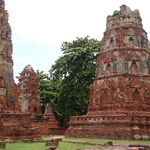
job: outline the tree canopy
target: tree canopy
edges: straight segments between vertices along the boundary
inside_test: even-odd
[[[56,60],[55,64],[53,65],[52,66],[49,72],[50,74],[50,79],[54,82],[60,83],[57,86],[57,93],[57,98],[55,98],[54,103],[58,105],[54,107],[57,115],[58,114],[61,118],[65,119],[70,117],[71,116],[82,115],[86,114],[86,112],[89,100],[89,87],[92,82],[94,78],[95,72],[95,64],[100,51],[100,43],[99,41],[95,39],[91,39],[90,40],[88,36],[84,38],[78,38],[75,40],[71,42],[63,42],[61,49],[63,52],[63,56]]]
[[[49,103],[54,107],[55,106],[55,102],[58,97],[59,89],[58,91],[59,80],[51,80],[49,74],[45,73],[43,72],[45,71],[41,71],[37,70],[36,73],[39,80],[40,86],[39,85],[40,93],[40,102],[42,107],[42,111],[44,114],[45,109],[45,105]]]
[[[44,111],[44,106],[48,103],[50,103],[53,107],[54,112],[60,124],[63,125],[63,120],[68,119],[72,116],[85,115],[87,110],[89,99],[90,88],[89,87],[93,80],[95,75],[95,69],[97,57],[99,56],[100,48],[100,43],[99,41],[95,39],[91,39],[87,36],[88,37],[80,38],[76,38],[78,39],[71,41],[73,42],[63,42],[61,49],[63,51],[63,55],[58,59],[56,60],[54,65],[52,65],[51,70],[50,68],[49,73],[45,73],[42,71],[37,70],[36,72],[39,79],[40,86],[40,90],[41,104],[43,107],[43,113]]]

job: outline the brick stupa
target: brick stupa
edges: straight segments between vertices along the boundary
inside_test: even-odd
[[[66,133],[66,137],[94,138],[117,139],[125,139],[129,140],[133,139],[144,140],[150,140],[150,52],[149,43],[146,32],[143,28],[142,24],[142,20],[139,11],[137,10],[132,11],[129,7],[123,5],[120,7],[120,11],[115,11],[112,16],[107,17],[106,31],[104,32],[104,36],[102,40],[102,45],[100,55],[97,61],[96,66],[96,73],[95,78],[90,88],[90,100],[86,116],[77,116],[71,117],[70,122],[70,126]]]
[[[20,95],[19,100],[21,107],[21,111],[24,112],[29,112],[33,115],[40,115],[41,113],[40,97],[39,94],[40,94],[38,78],[37,79],[36,74],[34,70],[31,65],[27,65],[23,70],[20,75],[19,79]]]

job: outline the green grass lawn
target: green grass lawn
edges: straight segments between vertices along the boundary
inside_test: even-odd
[[[61,150],[75,150],[81,148],[88,148],[97,147],[99,146],[86,145],[80,144],[70,143],[64,142],[60,142],[59,145],[58,149],[59,148]]]
[[[104,139],[93,139],[79,138],[64,138],[65,141],[85,141],[93,143],[96,143],[103,144],[109,141],[111,141],[115,144],[125,145],[128,144],[126,145],[133,144],[137,144],[150,145],[150,141],[145,141],[131,140],[133,141],[125,140],[118,140]]]
[[[44,150],[49,148],[49,146],[45,146],[45,142],[35,143],[24,143],[21,142],[17,143],[8,143],[6,144],[6,148],[5,150]],[[95,147],[97,146],[86,145],[71,143],[63,142],[59,142],[59,147],[57,147],[61,150],[75,150],[81,148],[88,148]],[[4,150],[4,149],[0,149],[0,150]]]
[[[72,143],[66,142],[62,142],[65,141],[84,141],[88,142],[95,143],[103,144],[109,141],[111,141],[115,144],[125,145],[125,144],[129,145],[130,144],[137,144],[150,145],[150,141],[131,141],[117,140],[113,140],[97,139],[93,139],[77,138],[66,138],[63,136],[52,136],[55,137],[62,137],[63,139],[63,141],[61,142],[59,142],[59,147],[57,147],[61,150],[75,150],[81,148],[86,148],[97,147],[99,146],[85,145]],[[16,143],[6,143],[6,148],[5,150],[44,150],[49,148],[49,146],[45,146],[45,142],[28,143],[18,142]],[[53,137],[43,137],[42,136],[43,140],[48,140]],[[0,149],[0,150],[4,150],[4,149]]]
[[[40,143],[24,143],[20,142],[18,143],[6,143],[6,149],[5,150],[44,150],[49,147],[47,147],[47,145],[46,147],[44,142]],[[4,149],[0,149],[0,150],[4,150]]]

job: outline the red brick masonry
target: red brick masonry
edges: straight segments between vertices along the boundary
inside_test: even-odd
[[[102,40],[102,45],[100,55],[97,61],[96,66],[96,73],[95,78],[90,88],[90,100],[88,108],[88,112],[85,116],[75,117],[71,117],[70,122],[70,126],[66,133],[66,137],[78,137],[95,138],[118,139],[127,139],[150,140],[150,53],[149,42],[147,36],[147,34],[143,28],[142,24],[142,20],[139,11],[137,10],[132,11],[129,7],[123,5],[120,7],[120,11],[115,11],[112,16],[107,17],[106,31],[104,32],[104,36]]]

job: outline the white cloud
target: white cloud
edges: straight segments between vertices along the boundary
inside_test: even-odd
[[[26,56],[20,56],[16,55],[12,58],[16,60],[15,61],[20,63],[24,63],[28,64],[29,62],[33,62],[37,60],[35,59],[37,58],[28,56],[24,57]]]
[[[119,7],[123,4],[125,4],[133,10],[135,9],[139,9],[143,22],[144,29],[150,34],[150,17],[149,0],[142,1],[140,0],[88,0],[28,0],[5,0],[6,4],[6,9],[8,10],[10,18],[9,21],[12,28],[13,38],[13,42],[24,42],[22,41],[17,41],[18,39],[14,36],[22,37],[24,41],[26,38],[28,42],[29,41],[34,41],[40,43],[45,43],[51,45],[49,46],[54,46],[61,47],[62,42],[67,41],[71,41],[78,37],[83,37],[88,35],[93,38],[101,39],[105,30],[106,26],[106,17],[113,14],[113,11],[121,9]],[[53,49],[47,52],[45,56],[41,57],[41,55],[37,56],[30,56],[29,50],[27,51],[28,57],[17,53],[17,45],[15,48],[14,61],[15,61],[15,69],[17,70],[23,62],[22,67],[26,63],[27,66],[31,62],[40,63],[35,66],[37,68],[41,66],[45,68],[49,68],[54,62],[54,58],[58,58],[58,56],[62,54],[60,48],[57,52]],[[42,59],[46,59],[47,63],[44,63]],[[41,53],[45,51],[42,49]],[[31,48],[30,51],[34,51]],[[18,65],[19,67],[16,67]]]
[[[14,33],[22,37],[26,38],[30,40],[46,43],[53,45],[58,45],[60,46],[63,41],[75,39],[75,37],[82,37],[88,35],[96,38],[101,39],[105,29],[106,19],[107,15],[111,15],[115,9],[119,9],[120,5],[125,4],[129,5],[133,9],[138,9],[142,12],[143,16],[142,17],[148,16],[148,12],[149,10],[148,6],[148,1],[143,2],[136,0],[113,0],[115,1],[109,0],[102,1],[98,0],[41,0],[5,0],[7,5],[6,5],[8,10],[10,14],[10,20],[13,32]],[[147,23],[145,18],[144,23],[148,31]]]

